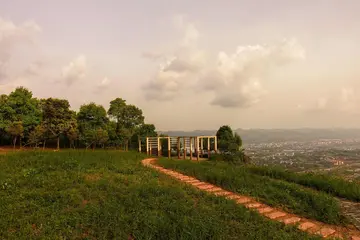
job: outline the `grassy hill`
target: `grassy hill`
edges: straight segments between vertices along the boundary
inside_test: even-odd
[[[0,154],[0,239],[190,239],[317,239],[299,231],[293,227],[286,227],[279,223],[268,220],[226,199],[208,195],[176,181],[151,169],[143,167],[139,161],[145,156],[135,153],[124,153],[113,151],[81,151],[37,152],[29,151],[27,152]]]

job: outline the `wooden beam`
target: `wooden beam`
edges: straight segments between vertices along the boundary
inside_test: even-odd
[[[152,154],[152,144],[153,143],[149,142],[150,147],[150,151],[149,149],[150,157]]]
[[[186,139],[184,136],[183,140],[184,144],[183,148],[184,146],[184,154],[183,159],[186,159]]]
[[[149,154],[149,139],[150,138],[146,137],[146,152],[148,156]]]
[[[180,158],[180,137],[178,137],[177,140],[177,153],[179,160]]]
[[[196,146],[198,150],[197,151],[197,161],[199,161],[199,139],[200,138],[196,137]],[[202,150],[201,149],[201,151],[202,151]]]
[[[171,141],[169,136],[168,139],[168,158],[171,158]]]
[[[207,145],[208,149],[208,159],[210,159],[210,149],[211,151],[210,144],[210,138],[207,138],[208,143],[207,141],[208,147]]]
[[[214,140],[215,144],[214,142],[215,146],[213,147],[215,148],[215,152],[216,154],[218,150],[217,147],[217,138],[215,135]]]
[[[191,136],[190,138],[190,160],[192,160],[192,142],[193,138]]]
[[[203,140],[205,139],[201,138],[198,137],[199,140],[200,138],[201,144],[201,156],[203,159],[203,153],[204,143],[203,145],[204,141]]]
[[[161,148],[160,139],[161,138],[157,137],[157,148],[158,152],[157,153],[159,158],[161,155]]]
[[[139,151],[141,154],[141,139],[142,138],[138,137],[138,141]]]

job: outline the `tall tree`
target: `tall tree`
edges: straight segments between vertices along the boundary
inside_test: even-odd
[[[24,135],[27,136],[31,130],[35,128],[35,126],[39,124],[41,120],[41,112],[39,99],[33,98],[32,92],[27,89],[23,87],[17,87],[14,91],[10,93],[7,99],[7,106],[12,109],[12,121],[21,121],[24,129]]]
[[[46,129],[53,137],[57,138],[57,149],[61,148],[60,147],[60,136],[68,131],[74,124],[75,119],[73,117],[73,111],[70,110],[70,105],[68,100],[52,98],[48,98],[42,102],[43,118],[43,123]]]
[[[70,125],[72,126],[67,130],[66,135],[70,142],[70,148],[75,148],[75,142],[79,137],[79,132],[77,124],[77,121],[74,121],[74,124]]]
[[[110,117],[116,120],[116,133],[118,141],[125,142],[126,146],[126,150],[128,148],[128,144],[130,139],[131,139],[135,132],[137,127],[144,123],[144,119],[143,115],[142,110],[134,105],[130,105],[126,104],[126,101],[121,98],[116,98],[110,102],[110,106],[108,112]]]
[[[120,119],[120,121],[122,128],[122,133],[125,139],[126,146],[126,150],[128,150],[129,145],[129,141],[133,135],[134,135],[137,128],[143,124],[144,124],[144,117],[141,109],[133,105],[126,105],[126,106],[123,111],[122,116]]]
[[[6,130],[10,123],[14,120],[15,116],[15,111],[9,106],[8,101],[8,96],[4,94],[2,95],[0,95],[0,137],[5,135],[6,134]]]
[[[94,148],[98,142],[97,139],[98,139],[96,134],[99,129],[105,130],[109,120],[107,117],[106,111],[103,106],[93,103],[89,103],[91,104],[86,104],[81,106],[78,115],[77,115],[80,137],[85,143],[88,148],[91,144]]]
[[[127,106],[126,101],[121,98],[116,98],[110,102],[110,106],[108,110],[108,115],[112,118],[116,120],[116,130],[117,132],[120,130],[121,126],[121,118],[123,117],[123,113],[126,106]]]
[[[141,124],[136,130],[136,134],[142,137],[156,137],[158,135],[156,131],[155,125],[153,124]]]
[[[230,151],[234,152],[235,151],[239,151],[242,145],[242,140],[240,136],[236,133],[234,134],[230,126],[226,125],[220,127],[216,134],[218,142],[218,149],[221,151]]]

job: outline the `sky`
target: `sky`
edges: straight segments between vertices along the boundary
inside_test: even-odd
[[[111,100],[120,97],[142,109],[147,123],[153,123],[160,130],[195,130],[216,129],[225,123],[235,128],[302,128],[360,127],[360,10],[360,1],[356,0],[272,0],[211,0],[135,0],[131,1],[115,0],[64,0],[60,1],[38,0],[0,0],[0,93],[8,94],[18,86],[28,87],[37,98],[55,97],[68,99],[73,109],[77,110],[84,103],[95,102],[107,108]]]

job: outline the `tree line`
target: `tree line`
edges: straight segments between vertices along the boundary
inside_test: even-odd
[[[72,148],[79,147],[91,148],[102,147],[118,147],[122,146],[127,150],[130,144],[137,145],[139,138],[147,136],[157,136],[156,130],[154,124],[145,124],[142,110],[135,105],[129,104],[123,98],[117,98],[111,101],[109,109],[106,111],[104,107],[93,102],[81,106],[78,112],[71,110],[70,105],[68,100],[55,98],[39,99],[34,97],[31,91],[23,87],[18,87],[8,95],[4,94],[0,95],[0,144],[4,145],[8,144],[12,144],[14,148],[18,145],[21,146],[46,147],[49,142],[55,144],[58,149],[66,143],[68,147]]]

